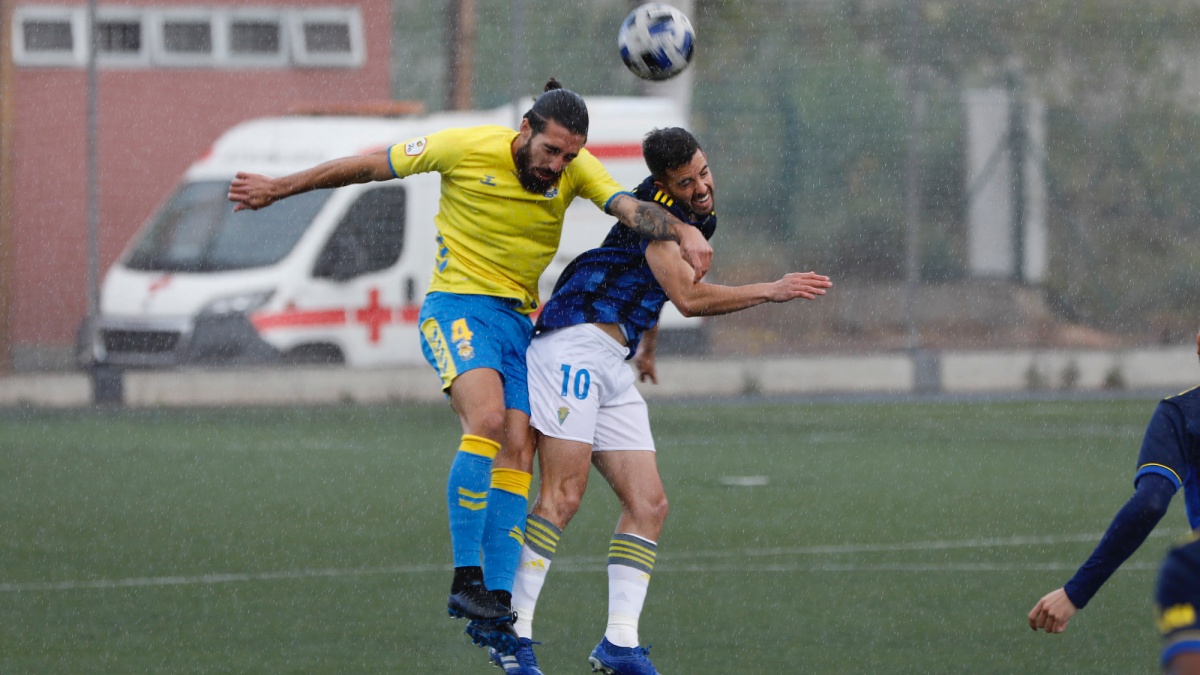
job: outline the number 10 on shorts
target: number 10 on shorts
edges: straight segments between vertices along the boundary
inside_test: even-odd
[[[580,369],[576,370],[572,379],[572,366],[568,364],[562,364],[561,369],[563,374],[561,394],[565,399],[570,392],[577,400],[586,400],[590,387],[590,372],[586,369]]]

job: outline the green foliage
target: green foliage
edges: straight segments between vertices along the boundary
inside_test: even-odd
[[[1014,66],[1025,73],[1030,92],[1049,102],[1047,166],[1051,204],[1052,258],[1048,290],[1068,317],[1112,329],[1137,330],[1157,315],[1190,312],[1200,275],[1194,273],[1200,254],[1199,199],[1194,187],[1200,179],[1200,164],[1194,150],[1200,140],[1200,119],[1195,106],[1196,92],[1184,88],[1184,65],[1197,54],[1200,5],[1180,0],[1132,4],[1115,0],[1041,0],[1035,3],[1014,3],[1003,0],[978,0],[962,3],[923,1],[918,60],[954,87],[995,84]],[[880,3],[855,15],[855,25],[865,44],[878,44],[893,63],[902,63],[908,47],[901,26],[908,3],[900,1]]]
[[[573,90],[592,95],[634,95],[639,81],[627,72],[617,56],[617,28],[631,6],[627,0],[591,0],[585,3],[563,3],[550,0],[476,0],[475,5],[476,40],[473,65],[472,100],[475,107],[488,108],[503,105],[515,98],[531,98],[540,92],[548,77],[555,77]],[[447,67],[446,25],[453,3],[433,3],[420,0],[393,0],[397,18],[393,44],[395,68],[393,89],[397,98],[410,98],[424,101],[430,110],[445,108]]]
[[[905,101],[899,97],[886,61],[856,46],[849,22],[841,14],[793,15],[781,4],[764,12],[743,12],[755,39],[738,41],[713,26],[714,40],[696,84],[694,111],[699,126],[722,130],[708,135],[707,145],[721,181],[722,214],[729,215],[733,231],[748,231],[755,243],[784,244],[825,270],[838,265],[840,276],[895,276],[901,268],[903,247],[903,170],[906,147]],[[730,9],[722,6],[717,25],[733,22]]]
[[[1200,181],[1200,161],[1192,149],[1200,145],[1200,116],[1167,101],[1150,100],[1101,122],[1086,118],[1080,112],[1059,108],[1051,118],[1050,185],[1059,222],[1070,218],[1074,227],[1057,229],[1055,255],[1062,262],[1048,282],[1082,318],[1117,327],[1134,328],[1152,313],[1193,311],[1200,256],[1200,196],[1193,187]],[[1080,283],[1081,270],[1086,267],[1088,283]]]

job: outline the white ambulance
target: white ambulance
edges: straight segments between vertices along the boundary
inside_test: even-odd
[[[445,128],[489,124],[515,126],[524,110],[506,106],[492,110],[395,117],[339,116],[289,116],[251,120],[231,128],[185,174],[176,190],[149,220],[106,274],[101,290],[99,315],[92,329],[81,334],[81,361],[132,367],[258,363],[342,363],[356,368],[422,362],[416,320],[433,268],[440,177],[437,173],[297,195],[259,211],[234,213],[227,196],[228,184],[238,170],[281,176],[333,158],[378,150],[394,143]],[[669,99],[590,97],[589,149],[621,184],[632,190],[648,173],[640,154],[641,137],[652,128],[685,125],[683,111]],[[568,210],[559,252],[540,283],[543,302],[565,265],[577,254],[599,243],[615,220],[585,200],[577,200]],[[663,314],[661,342],[665,351],[699,351],[704,345],[703,322],[682,317],[669,303]]]

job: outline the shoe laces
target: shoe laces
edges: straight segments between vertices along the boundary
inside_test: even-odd
[[[651,644],[644,647],[640,646],[635,647],[629,654],[633,661],[641,667],[649,667],[650,670],[646,672],[658,673],[649,658]]]
[[[531,647],[542,643],[533,641],[521,640],[520,646],[513,655],[516,659],[519,665],[523,667],[538,667],[538,665],[534,651]]]

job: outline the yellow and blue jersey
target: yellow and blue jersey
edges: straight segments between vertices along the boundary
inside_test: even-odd
[[[594,156],[585,149],[565,167],[558,184],[542,195],[529,192],[519,183],[511,146],[518,132],[499,125],[444,130],[394,145],[389,150],[389,162],[397,178],[430,171],[441,174],[441,197],[435,221],[438,233],[438,252],[429,290],[468,295],[482,295],[515,299],[521,313],[530,313],[539,307],[538,280],[558,249],[566,209],[576,197],[585,198],[604,210],[612,198],[623,190]]]
[[[1156,625],[1163,639],[1161,661],[1164,668],[1171,659],[1182,653],[1200,653],[1200,622],[1197,615],[1197,609],[1200,605],[1200,542],[1194,533],[1190,540],[1170,551],[1161,566],[1155,593],[1156,613]]]

